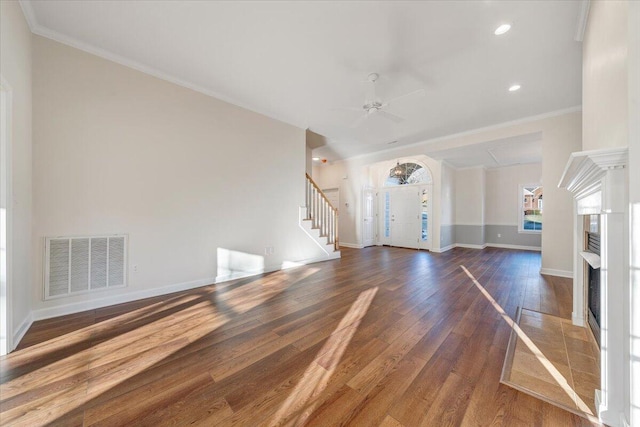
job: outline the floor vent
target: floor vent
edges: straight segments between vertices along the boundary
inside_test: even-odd
[[[44,299],[50,299],[108,288],[126,286],[127,235],[112,235],[106,236],[72,237],[50,237],[45,239],[45,286]]]

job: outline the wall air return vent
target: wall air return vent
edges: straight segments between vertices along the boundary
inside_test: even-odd
[[[127,256],[127,235],[112,235],[106,236],[71,237],[49,237],[45,239],[45,280],[44,299],[51,299],[109,288],[113,288],[126,286],[127,276],[126,272]]]

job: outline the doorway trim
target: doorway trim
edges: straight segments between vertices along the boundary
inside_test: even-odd
[[[0,332],[0,355],[6,354],[14,349],[13,329],[12,296],[12,253],[13,243],[12,239],[13,217],[12,200],[13,202],[12,185],[12,134],[12,88],[2,75],[0,75],[0,198],[4,201],[5,217],[4,229],[0,229],[1,236],[5,244],[4,263],[4,276],[0,281],[0,322],[3,326]]]

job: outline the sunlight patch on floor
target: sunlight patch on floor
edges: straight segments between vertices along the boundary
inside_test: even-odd
[[[269,425],[280,425],[290,421],[291,416],[302,409],[302,413],[297,416],[294,424],[298,425],[303,424],[313,411],[317,404],[313,400],[322,393],[339,363],[345,351],[377,292],[379,288],[375,287],[361,293],[316,356],[305,372],[302,378],[277,412],[270,421]],[[323,366],[319,363],[322,358]]]
[[[48,423],[69,413],[102,394],[159,363],[190,344],[222,327],[235,317],[257,307],[298,282],[317,272],[318,268],[305,268],[298,272],[287,273],[271,286],[264,286],[261,280],[230,290],[218,298],[224,299],[224,310],[214,305],[209,297],[215,290],[207,290],[203,302],[215,310],[204,316],[194,316],[193,328],[183,323],[176,324],[170,314],[72,355],[20,376],[0,385],[0,394],[4,403],[0,417],[5,422],[32,425]],[[178,297],[117,316],[120,325],[123,318],[134,321],[203,297],[190,295]],[[97,337],[96,332],[108,327],[108,320],[60,337],[55,340],[61,350],[70,344]],[[60,381],[69,381],[69,385],[53,396],[42,399],[37,398],[38,391]],[[8,359],[34,361],[34,352],[39,346],[34,346],[7,356],[5,363],[11,363]],[[112,368],[104,369],[105,373],[94,378],[90,373],[82,382],[75,382],[69,378],[80,376],[94,369],[107,366],[110,362],[117,365]],[[25,395],[29,401],[12,408],[9,401],[13,398],[21,399]],[[252,287],[253,297],[246,299],[246,287]],[[157,332],[159,323],[167,323],[166,327]],[[159,341],[168,343],[166,347],[157,347]],[[192,309],[196,305],[190,305],[184,309]]]

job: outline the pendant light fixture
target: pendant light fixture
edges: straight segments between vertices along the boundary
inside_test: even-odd
[[[397,164],[393,171],[394,175],[399,178],[400,177],[404,174],[404,171],[402,167],[400,165],[398,160],[397,163]]]

